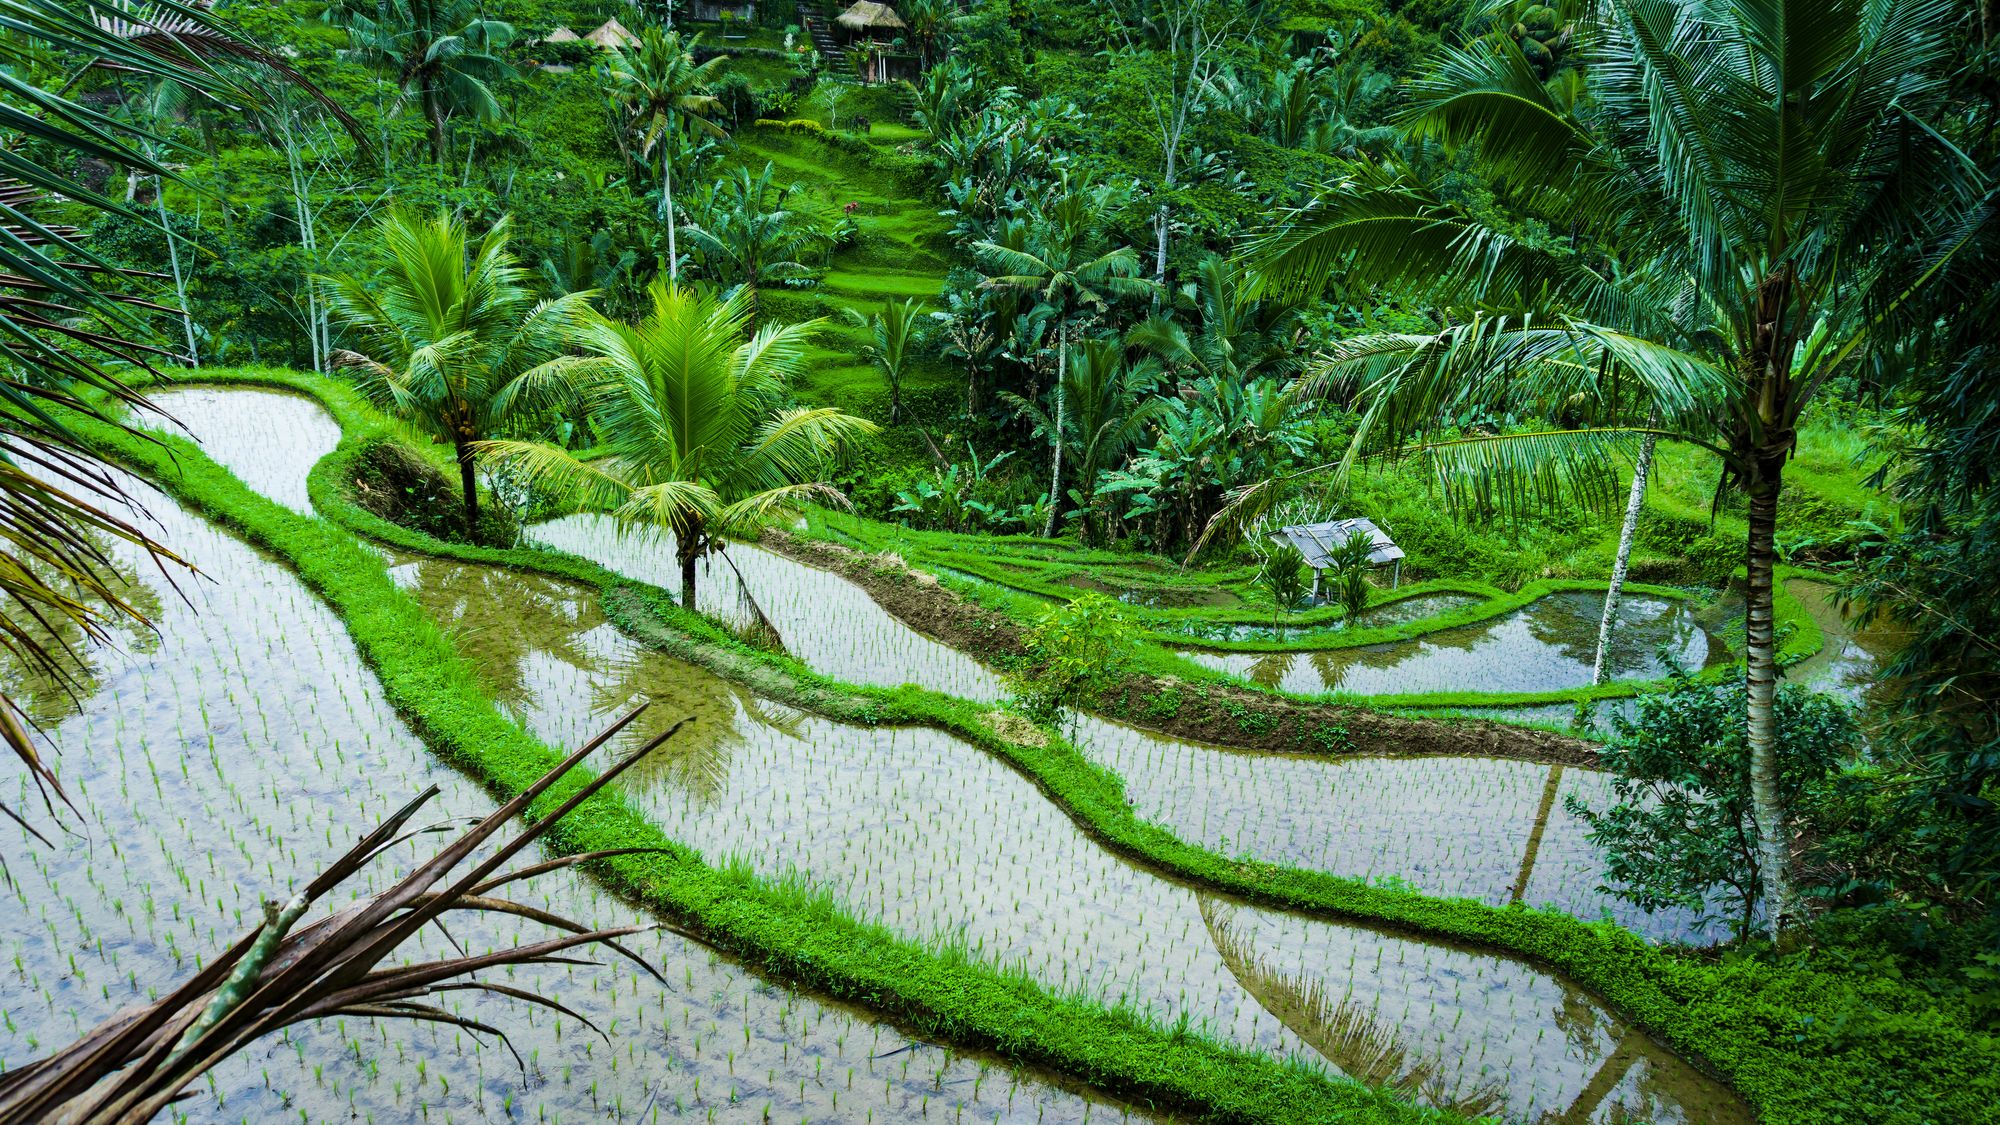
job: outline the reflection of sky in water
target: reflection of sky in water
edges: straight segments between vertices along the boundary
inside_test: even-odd
[[[864,590],[838,576],[745,544],[731,543],[724,557],[705,557],[697,583],[697,600],[702,611],[725,621],[744,622],[751,616],[743,600],[745,589],[775,628],[788,651],[818,672],[853,683],[888,686],[912,683],[979,702],[993,702],[1006,694],[999,677],[968,656],[915,632],[880,607]],[[658,585],[678,595],[680,578],[671,536],[643,531],[621,533],[616,522],[606,515],[584,513],[534,525],[529,534],[534,541],[591,559],[619,574]]]
[[[1527,692],[1585,686],[1590,680],[1604,596],[1597,592],[1563,592],[1545,596],[1518,611],[1487,621],[1389,644],[1295,653],[1231,653],[1191,650],[1186,655],[1202,664],[1272,687],[1303,694],[1334,692],[1368,695],[1452,692]],[[1697,669],[1723,654],[1683,604],[1667,599],[1629,597],[1621,600],[1606,665],[1611,679],[1656,679],[1676,665]],[[1659,655],[1663,646],[1671,657],[1671,664]]]
[[[258,389],[198,387],[158,391],[149,397],[194,436],[206,456],[230,471],[254,491],[306,515],[315,514],[305,484],[312,465],[335,449],[342,435],[337,423],[316,401],[297,394]],[[173,434],[182,433],[171,423],[149,418],[148,423]]]

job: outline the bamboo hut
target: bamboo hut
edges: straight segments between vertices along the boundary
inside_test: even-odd
[[[613,17],[583,37],[603,50],[622,49],[638,45],[640,41],[639,37],[626,28],[617,18]]]

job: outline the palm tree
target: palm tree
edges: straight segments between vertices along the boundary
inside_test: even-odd
[[[1039,433],[1060,441],[1079,483],[1072,493],[1084,521],[1086,536],[1093,543],[1101,541],[1101,531],[1094,515],[1100,475],[1115,465],[1165,409],[1165,400],[1151,397],[1156,370],[1152,363],[1129,364],[1117,339],[1095,338],[1078,343],[1065,370],[1058,398],[1067,408],[1066,418],[1051,417],[1032,401],[1007,391],[1002,396],[1018,413],[1033,420]]]
[[[454,449],[460,473],[468,535],[477,535],[479,514],[474,445],[510,425],[566,403],[571,387],[567,373],[584,359],[565,353],[591,319],[591,290],[539,301],[528,287],[529,273],[509,251],[511,221],[504,217],[472,245],[463,223],[443,213],[427,221],[394,211],[379,222],[377,236],[385,261],[383,271],[329,279],[329,301],[361,348],[334,352],[335,365],[356,369],[361,388],[383,408]]]
[[[678,282],[677,222],[672,201],[672,159],[676,146],[666,141],[685,124],[719,139],[728,136],[725,130],[709,118],[722,107],[708,92],[727,57],[719,55],[697,66],[691,54],[699,42],[699,34],[685,43],[673,32],[648,27],[637,46],[612,50],[605,69],[615,83],[613,97],[627,109],[629,127],[639,133],[641,159],[651,158],[657,150],[663,187],[658,214],[666,222],[668,234],[668,272],[671,280]]]
[[[868,317],[853,309],[842,309],[843,316],[852,324],[869,330],[872,340],[861,348],[863,355],[882,372],[890,393],[889,422],[896,423],[900,413],[900,388],[914,351],[920,342],[922,323],[928,312],[916,298],[911,298],[898,302],[886,302],[882,310]]]
[[[447,122],[454,116],[489,122],[503,116],[492,85],[516,73],[498,54],[515,38],[515,28],[505,21],[486,18],[479,0],[347,0],[329,11],[329,17],[347,28],[350,40],[349,57],[393,74],[401,94],[396,108],[414,99],[428,124],[435,158],[442,165],[449,157]]]
[[[1479,165],[1522,208],[1560,216],[1564,240],[1520,240],[1443,201],[1410,176],[1368,171],[1292,215],[1253,251],[1272,284],[1313,287],[1339,269],[1350,280],[1399,284],[1444,304],[1476,304],[1487,310],[1431,336],[1374,336],[1336,344],[1324,369],[1364,380],[1362,422],[1341,471],[1365,450],[1402,448],[1435,435],[1458,407],[1499,404],[1569,423],[1526,433],[1429,445],[1447,458],[1519,479],[1600,465],[1602,454],[1653,433],[1711,451],[1747,502],[1747,723],[1764,913],[1776,932],[1793,919],[1787,828],[1777,789],[1773,573],[1778,502],[1801,414],[1827,379],[1851,368],[1892,314],[1931,282],[1993,200],[1992,188],[1924,121],[1936,108],[1952,6],[1944,0],[1685,0],[1608,0],[1575,27],[1587,64],[1580,98],[1545,86],[1517,44],[1503,35],[1445,54],[1435,75],[1411,87],[1413,133],[1451,145],[1476,142]]]
[[[846,502],[824,479],[826,469],[859,438],[876,431],[874,424],[834,409],[788,406],[790,383],[804,366],[807,339],[819,322],[763,328],[749,336],[752,315],[747,289],[723,299],[656,278],[649,290],[650,312],[634,326],[598,320],[582,338],[593,362],[569,372],[589,406],[604,456],[585,463],[566,450],[534,442],[488,441],[479,448],[488,456],[520,467],[530,482],[581,507],[609,508],[619,521],[669,531],[675,536],[683,606],[694,610],[697,562],[726,536],[753,531],[774,515],[795,509],[806,501]]]
[[[1105,312],[1114,298],[1150,294],[1154,285],[1138,276],[1140,267],[1136,253],[1129,245],[1099,252],[1103,223],[1115,196],[1115,189],[1065,175],[1045,203],[1023,249],[991,241],[975,242],[974,253],[998,273],[985,279],[982,286],[1030,293],[1052,310],[1057,327],[1054,425],[1048,432],[1052,455],[1050,509],[1042,535],[1053,536],[1059,521],[1067,364],[1071,334],[1086,311]]]
[[[736,168],[734,175],[718,182],[706,205],[702,224],[687,228],[691,240],[700,248],[708,265],[724,283],[739,285],[748,293],[749,307],[755,313],[757,288],[764,283],[807,275],[808,268],[793,257],[814,235],[798,212],[786,206],[797,187],[797,183],[773,184],[773,165],[769,161],[754,178],[748,168]]]

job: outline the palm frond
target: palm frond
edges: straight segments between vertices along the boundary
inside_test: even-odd
[[[638,717],[644,705],[621,718],[386,890],[299,928],[308,912],[391,847],[415,834],[411,820],[440,791],[433,786],[385,820],[286,902],[266,902],[266,920],[166,997],[116,1014],[66,1048],[0,1075],[0,1124],[62,1120],[78,1125],[134,1125],[151,1120],[203,1074],[252,1043],[291,1024],[346,1015],[430,1020],[504,1037],[504,1031],[421,1000],[467,990],[479,990],[568,1013],[559,1002],[530,990],[480,979],[474,974],[496,967],[583,963],[563,954],[584,946],[605,944],[664,982],[657,970],[619,944],[619,938],[659,927],[694,936],[668,922],[593,929],[546,911],[489,894],[502,885],[598,859],[659,849],[621,849],[570,856],[503,873],[501,866],[679,731],[685,718],[582,785],[547,815],[525,824],[516,821],[531,804]],[[457,910],[504,914],[548,926],[560,935],[483,954],[470,954],[384,968],[381,964],[411,937]],[[484,858],[473,857],[489,841],[498,842]]]

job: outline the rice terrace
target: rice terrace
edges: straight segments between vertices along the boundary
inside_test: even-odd
[[[2000,209],[2000,9],[1977,0],[0,0],[0,1123],[1519,1123],[1523,1125],[2000,1124]]]

